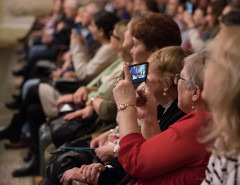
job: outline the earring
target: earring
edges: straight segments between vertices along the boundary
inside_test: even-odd
[[[192,102],[192,110],[194,111],[196,106],[194,102]]]
[[[167,96],[167,92],[163,92],[163,96]]]

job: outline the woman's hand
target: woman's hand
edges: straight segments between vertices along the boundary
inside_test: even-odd
[[[161,132],[160,129],[157,118],[157,105],[156,100],[152,92],[151,84],[148,82],[150,81],[146,81],[146,88],[145,92],[142,90],[138,90],[137,93],[137,112],[138,118],[142,119],[141,126],[141,130],[142,136],[146,139],[148,139],[160,133]]]
[[[145,84],[146,86],[145,92],[142,90],[138,90],[136,91],[137,95],[137,101],[136,105],[137,111],[137,115],[139,119],[148,119],[157,118],[157,105],[156,100],[153,95],[151,85],[148,80]]]
[[[188,27],[189,28],[194,28],[195,26],[195,24],[192,14],[187,11],[184,11],[183,15],[183,19],[186,24]]]
[[[73,71],[68,71],[64,73],[63,76],[64,79],[69,78],[73,78],[78,79],[78,78],[75,72]]]
[[[103,162],[109,161],[112,157],[113,159],[113,150],[115,147],[115,145],[104,145],[100,147],[99,147],[96,149],[95,150],[96,156]]]
[[[81,118],[85,119],[93,115],[94,110],[93,109],[91,106],[88,106],[84,108],[85,109],[78,110],[74,112],[68,114],[64,116],[64,119],[67,120],[71,120],[77,117],[83,117]]]
[[[83,176],[83,175],[80,168],[74,167],[76,168],[73,168],[69,170],[65,171],[60,181],[60,183],[63,183],[65,185],[70,185],[72,184],[72,180],[81,181],[79,182],[87,182],[85,181],[84,181]]]
[[[77,29],[72,29],[71,34],[71,39],[70,37],[71,42],[70,40],[71,44],[77,43],[81,43],[80,42],[84,44],[86,43],[86,42],[83,36],[78,34],[76,30]]]
[[[61,104],[62,103],[67,103],[72,102],[73,98],[73,94],[68,94],[61,96],[57,101],[57,105]]]
[[[115,85],[115,89],[114,87],[113,92],[114,98],[119,110],[117,117],[119,121],[119,131],[120,139],[129,134],[134,133],[140,133],[139,127],[137,121],[137,115],[135,106],[136,104],[136,95],[131,79],[131,77],[128,65],[125,63],[123,67],[124,71],[125,79],[118,81]],[[119,108],[120,104],[122,106]]]
[[[62,70],[60,69],[56,69],[55,71],[51,71],[53,72],[48,76],[51,78],[57,77],[56,78],[60,77]]]
[[[97,185],[98,179],[100,172],[105,170],[105,166],[103,164],[99,163],[92,163],[94,164],[86,165],[82,165],[80,169],[80,173],[81,172],[83,176],[82,175],[83,179],[88,183],[93,184],[95,185],[96,183]]]
[[[103,144],[107,141],[108,137],[108,136],[111,132],[112,131],[108,131],[95,138],[90,142],[90,147],[92,148],[96,148],[100,146],[105,145]]]
[[[120,104],[124,104],[135,105],[136,103],[136,94],[133,86],[129,69],[128,65],[125,62],[124,65],[124,69],[125,79],[118,80],[114,89],[113,88],[113,93],[115,101],[118,107]]]
[[[77,104],[83,104],[86,100],[87,102],[88,95],[89,91],[88,93],[88,88],[84,86],[83,86],[79,88],[78,89],[74,94],[74,103]]]

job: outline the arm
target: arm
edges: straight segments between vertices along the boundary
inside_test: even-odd
[[[84,109],[78,110],[74,112],[68,114],[64,116],[64,119],[67,120],[71,120],[77,117],[82,117],[84,119],[88,118],[93,115],[94,111],[92,107],[93,106],[86,106]]]
[[[108,44],[106,45],[101,46],[97,52],[91,60],[89,54],[88,50],[87,45],[84,44],[80,42],[77,43],[75,43],[71,44],[71,48],[74,66],[76,72],[79,80],[84,80],[89,81],[92,79],[102,71],[111,63],[117,59],[116,55]],[[74,32],[71,34],[74,34],[75,30]]]
[[[109,130],[105,132],[99,136],[92,140],[91,139],[90,146],[92,148],[97,148],[95,147],[101,146],[107,141],[108,135],[112,133],[112,129],[110,130]]]
[[[140,118],[142,120],[141,125],[141,130],[142,136],[146,139],[148,139],[160,133],[161,131],[158,123],[157,116],[157,107],[156,100],[153,95],[151,86],[147,80],[146,83],[146,92],[145,92],[142,90],[137,90],[137,108],[138,118]]]
[[[198,143],[196,139],[197,134],[199,126],[206,122],[206,118],[201,118],[200,116],[197,118],[186,118],[176,123],[165,131],[150,139],[146,140],[139,134],[130,134],[123,138],[120,142],[120,151],[118,152],[118,156],[119,160],[123,167],[130,175],[134,177],[143,179],[147,178],[151,178],[165,174],[174,171],[182,170],[182,168],[190,166],[199,164],[200,161],[203,165],[203,160],[207,165],[208,157],[204,145]]]
[[[130,105],[126,107],[126,108],[119,111],[117,116],[119,123],[119,125],[120,139],[129,134],[134,133],[140,133],[139,127],[137,121],[137,113],[135,105],[136,105],[136,94],[133,86],[132,83],[128,65],[125,63],[123,68],[124,68],[125,79],[118,82],[113,90],[113,93],[116,104],[119,108],[120,105]]]

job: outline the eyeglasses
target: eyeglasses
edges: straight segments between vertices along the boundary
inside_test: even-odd
[[[120,41],[120,38],[112,33],[114,32],[112,30],[111,32],[110,30],[109,35],[116,39]]]
[[[180,79],[185,81],[187,80],[181,77],[180,78],[180,74],[175,74],[174,79],[174,84],[177,85],[179,80],[180,80]]]

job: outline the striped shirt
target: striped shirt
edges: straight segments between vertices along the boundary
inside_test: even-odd
[[[218,157],[212,154],[209,161],[208,166],[206,170],[206,177],[204,181],[203,181],[201,185],[240,185],[240,155],[236,158],[232,158]]]

